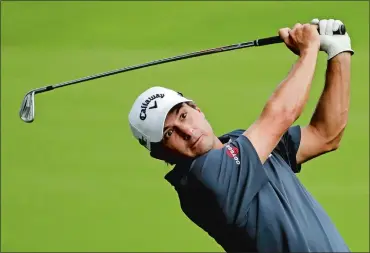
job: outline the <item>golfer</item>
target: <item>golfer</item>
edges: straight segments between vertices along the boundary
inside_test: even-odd
[[[290,50],[299,57],[286,77],[277,87],[265,105],[257,119],[245,130],[238,129],[217,137],[202,111],[193,101],[172,90],[161,87],[152,87],[138,96],[129,114],[129,122],[133,134],[138,141],[150,151],[150,156],[176,166],[165,177],[178,193],[181,208],[188,218],[210,235],[220,245],[228,252],[348,252],[349,249],[334,224],[320,205],[300,182],[295,174],[301,171],[303,163],[338,148],[347,122],[349,106],[350,64],[353,53],[349,35],[332,35],[343,23],[339,20],[328,19],[324,20],[313,19],[309,24],[296,24],[292,29],[286,28],[279,29],[279,35]],[[305,126],[293,125],[300,116],[307,101],[318,58],[319,50],[327,53],[327,65],[325,87],[310,121]]]

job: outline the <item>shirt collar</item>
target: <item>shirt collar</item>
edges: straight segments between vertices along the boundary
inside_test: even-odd
[[[191,169],[192,164],[194,160],[190,160],[190,161],[185,163],[176,165],[172,170],[165,175],[165,179],[172,185],[175,187],[176,187],[185,174]],[[223,144],[228,143],[229,143],[233,140],[231,136],[227,134],[226,134],[219,137],[218,136],[219,139]]]

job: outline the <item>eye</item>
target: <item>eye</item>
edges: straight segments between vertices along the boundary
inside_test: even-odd
[[[187,115],[187,113],[182,113],[180,116],[181,119],[185,119]]]
[[[165,138],[168,138],[172,135],[173,131],[171,128],[170,130],[168,130],[165,134]]]

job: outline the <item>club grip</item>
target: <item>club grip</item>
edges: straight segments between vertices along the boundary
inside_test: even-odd
[[[273,44],[280,43],[284,41],[279,37],[281,36],[273,36],[275,37],[270,37],[266,38],[258,39],[254,41],[254,45],[257,46],[261,46]]]
[[[254,45],[257,46],[261,46],[273,44],[280,43],[284,41],[279,37],[281,36],[273,36],[275,37],[270,37],[266,38],[258,39],[254,41]],[[337,31],[333,32],[333,34],[338,35],[343,35],[346,33],[346,29],[345,25],[341,25]],[[319,31],[319,28],[318,29]]]

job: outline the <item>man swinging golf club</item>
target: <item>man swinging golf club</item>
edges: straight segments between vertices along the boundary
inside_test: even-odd
[[[305,188],[294,174],[300,172],[302,164],[323,154],[337,149],[347,122],[349,105],[350,63],[353,52],[349,35],[332,35],[343,23],[338,20],[329,19],[323,20],[313,19],[310,24],[296,24],[292,29],[284,28],[279,30],[279,35],[290,50],[299,57],[287,76],[277,87],[254,123],[245,130],[234,130],[217,138],[202,112],[193,101],[172,90],[161,87],[152,87],[141,94],[135,101],[129,114],[130,127],[136,139],[149,150],[152,157],[177,165],[165,177],[177,192],[183,212],[196,224],[205,231],[228,252],[348,252],[349,249],[333,223],[320,205]],[[293,125],[300,115],[307,101],[319,51],[326,51],[328,58],[325,87],[310,122],[305,126]]]

